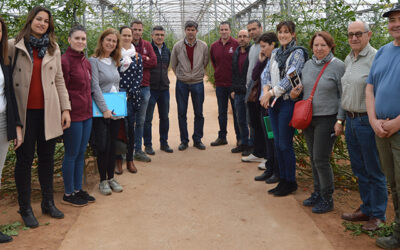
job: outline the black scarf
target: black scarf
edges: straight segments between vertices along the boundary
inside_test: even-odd
[[[286,47],[284,50],[282,46],[277,50],[275,57],[275,59],[278,63],[278,65],[280,73],[281,78],[283,78],[284,77],[286,72],[285,73],[286,62],[288,58],[292,52],[298,49],[302,49],[304,54],[305,61],[307,61],[308,57],[308,53],[306,49],[304,47],[298,46],[296,45],[296,41],[294,38]]]
[[[33,56],[33,51],[32,47],[38,50],[38,56],[39,58],[43,58],[45,56],[49,43],[50,43],[48,34],[46,33],[39,39],[31,35],[29,41],[26,45],[26,46],[28,50],[32,61],[32,63],[34,59]]]

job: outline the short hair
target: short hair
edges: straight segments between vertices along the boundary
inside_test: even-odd
[[[185,30],[189,27],[193,27],[197,30],[198,29],[198,25],[195,21],[189,20],[187,22],[186,20],[185,26]]]
[[[68,36],[69,37],[71,37],[73,33],[74,33],[78,31],[82,31],[82,32],[86,33],[86,31],[85,27],[78,23],[74,25],[73,25],[70,30]]]
[[[136,19],[132,21],[130,25],[131,27],[135,24],[141,24],[143,27],[143,22],[137,19]]]
[[[370,26],[369,24],[365,22],[360,20],[355,20],[357,21],[353,21],[349,23],[347,27],[348,27],[352,24],[358,22],[363,24],[364,28],[364,30],[365,32],[370,31]]]
[[[104,38],[111,34],[115,34],[117,38],[117,42],[116,47],[112,53],[111,52],[110,56],[116,64],[118,66],[120,66],[121,52],[121,48],[120,35],[118,31],[112,28],[109,28],[104,31],[103,31],[98,39],[96,47],[94,52],[93,57],[99,58],[103,56],[104,54],[104,50],[102,46],[102,44],[104,40]]]
[[[229,29],[231,29],[231,25],[230,22],[226,21],[224,21],[220,23],[219,27],[222,25],[228,25]]]
[[[315,38],[319,36],[319,37],[323,38],[323,39],[327,44],[330,48],[333,54],[334,54],[334,49],[336,46],[335,41],[334,43],[334,38],[328,32],[324,31],[319,31],[314,34],[310,41],[310,46],[312,50]]]
[[[246,25],[249,25],[253,23],[256,23],[258,27],[261,27],[261,24],[259,20],[254,19],[247,22],[249,23]]]
[[[258,38],[257,42],[258,44],[261,40],[262,41],[271,45],[274,43],[275,43],[274,47],[277,48],[279,44],[279,41],[277,35],[273,32],[265,32]]]
[[[295,30],[296,26],[294,22],[292,21],[284,21],[280,22],[277,26],[276,30],[278,33],[280,29],[285,26],[288,28],[289,32],[293,34],[294,32],[295,34]]]
[[[130,27],[126,25],[123,26],[119,28],[119,33],[122,34],[122,32],[124,29],[128,29],[131,30],[132,33],[132,31],[131,27]]]
[[[153,31],[157,31],[155,30],[160,31],[165,31],[163,27],[164,26],[156,25],[158,26],[154,26],[152,30]]]

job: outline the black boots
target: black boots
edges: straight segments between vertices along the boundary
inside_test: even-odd
[[[39,226],[39,224],[33,213],[32,209],[30,206],[26,208],[21,207],[19,211],[18,212],[21,216],[23,220],[26,227],[35,228]]]
[[[54,200],[43,200],[41,204],[42,213],[45,214],[47,214],[54,218],[60,219],[64,218],[64,214],[59,210],[55,207]]]
[[[296,181],[292,182],[286,181],[285,179],[281,179],[278,185],[274,188],[268,191],[268,193],[272,194],[275,196],[286,196],[292,193],[297,190],[297,183]]]

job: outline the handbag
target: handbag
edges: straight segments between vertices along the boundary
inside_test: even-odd
[[[260,96],[261,92],[261,86],[259,78],[258,80],[254,82],[253,86],[251,88],[247,101],[252,102],[257,102]]]
[[[326,63],[320,72],[313,87],[312,91],[310,95],[306,100],[302,100],[295,103],[292,118],[289,124],[291,126],[297,129],[305,129],[310,125],[312,118],[313,111],[312,106],[312,102],[316,88],[321,77],[323,73],[328,65],[332,60],[331,60]]]

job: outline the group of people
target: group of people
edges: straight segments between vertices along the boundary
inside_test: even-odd
[[[148,162],[155,152],[152,146],[152,121],[156,103],[159,111],[160,149],[168,153],[174,152],[168,143],[170,93],[169,88],[168,69],[170,65],[176,76],[176,97],[180,135],[179,151],[188,149],[187,108],[190,93],[194,112],[193,146],[201,150],[207,149],[202,142],[204,122],[203,110],[205,69],[210,59],[215,71],[214,75],[218,108],[219,136],[210,146],[227,145],[227,113],[229,100],[232,106],[237,146],[230,152],[241,153],[243,162],[259,162],[258,168],[265,171],[254,180],[279,184],[267,192],[276,196],[285,196],[297,191],[295,153],[293,147],[294,128],[290,124],[296,102],[313,96],[312,123],[303,131],[310,155],[315,191],[302,203],[316,213],[325,213],[333,210],[333,172],[329,162],[335,140],[344,130],[353,172],[357,176],[362,204],[355,212],[342,214],[342,219],[350,221],[367,221],[363,229],[376,231],[385,220],[387,197],[386,179],[391,186],[396,214],[393,236],[377,238],[377,245],[384,248],[400,247],[400,193],[397,189],[400,164],[399,151],[400,110],[396,102],[400,96],[398,88],[400,33],[400,4],[382,15],[389,19],[388,30],[394,41],[376,51],[369,43],[372,33],[367,23],[358,20],[349,24],[347,34],[351,51],[344,62],[334,56],[336,44],[329,32],[318,31],[311,38],[310,47],[313,54],[309,60],[308,50],[296,43],[296,24],[291,21],[281,21],[274,32],[262,33],[263,29],[259,20],[248,21],[247,29],[239,30],[236,41],[232,36],[229,22],[222,22],[219,26],[220,39],[213,43],[209,51],[206,43],[196,38],[199,25],[193,21],[186,21],[184,29],[185,37],[175,44],[171,53],[164,42],[165,32],[162,26],[155,26],[152,31],[152,43],[142,39],[143,23],[138,20],[117,30],[110,27],[100,34],[94,53],[88,60],[84,53],[87,41],[85,27],[74,25],[69,32],[67,51],[62,55],[55,40],[54,21],[49,10],[40,6],[34,7],[28,14],[25,25],[14,39],[8,40],[6,25],[1,18],[0,47],[0,107],[1,139],[0,150],[1,172],[10,140],[14,140],[16,155],[15,179],[18,193],[19,212],[26,226],[33,228],[39,226],[30,204],[31,184],[31,168],[35,152],[38,156],[38,172],[42,195],[41,212],[55,218],[63,218],[64,214],[54,205],[53,190],[54,154],[57,137],[63,136],[65,153],[62,169],[65,190],[61,203],[82,207],[96,200],[81,188],[85,153],[89,139],[96,154],[100,178],[99,191],[105,195],[124,191],[113,174],[123,174],[122,155],[116,155],[116,144],[121,138],[126,144],[126,168],[133,173],[138,172],[132,160]],[[120,91],[127,93],[127,117],[118,117],[106,104],[103,94]],[[286,74],[294,69],[301,78],[301,84],[294,87]],[[93,117],[92,99],[102,113],[102,117]],[[0,233],[0,242],[9,242],[12,238]],[[266,130],[268,121],[272,130],[272,138]]]

